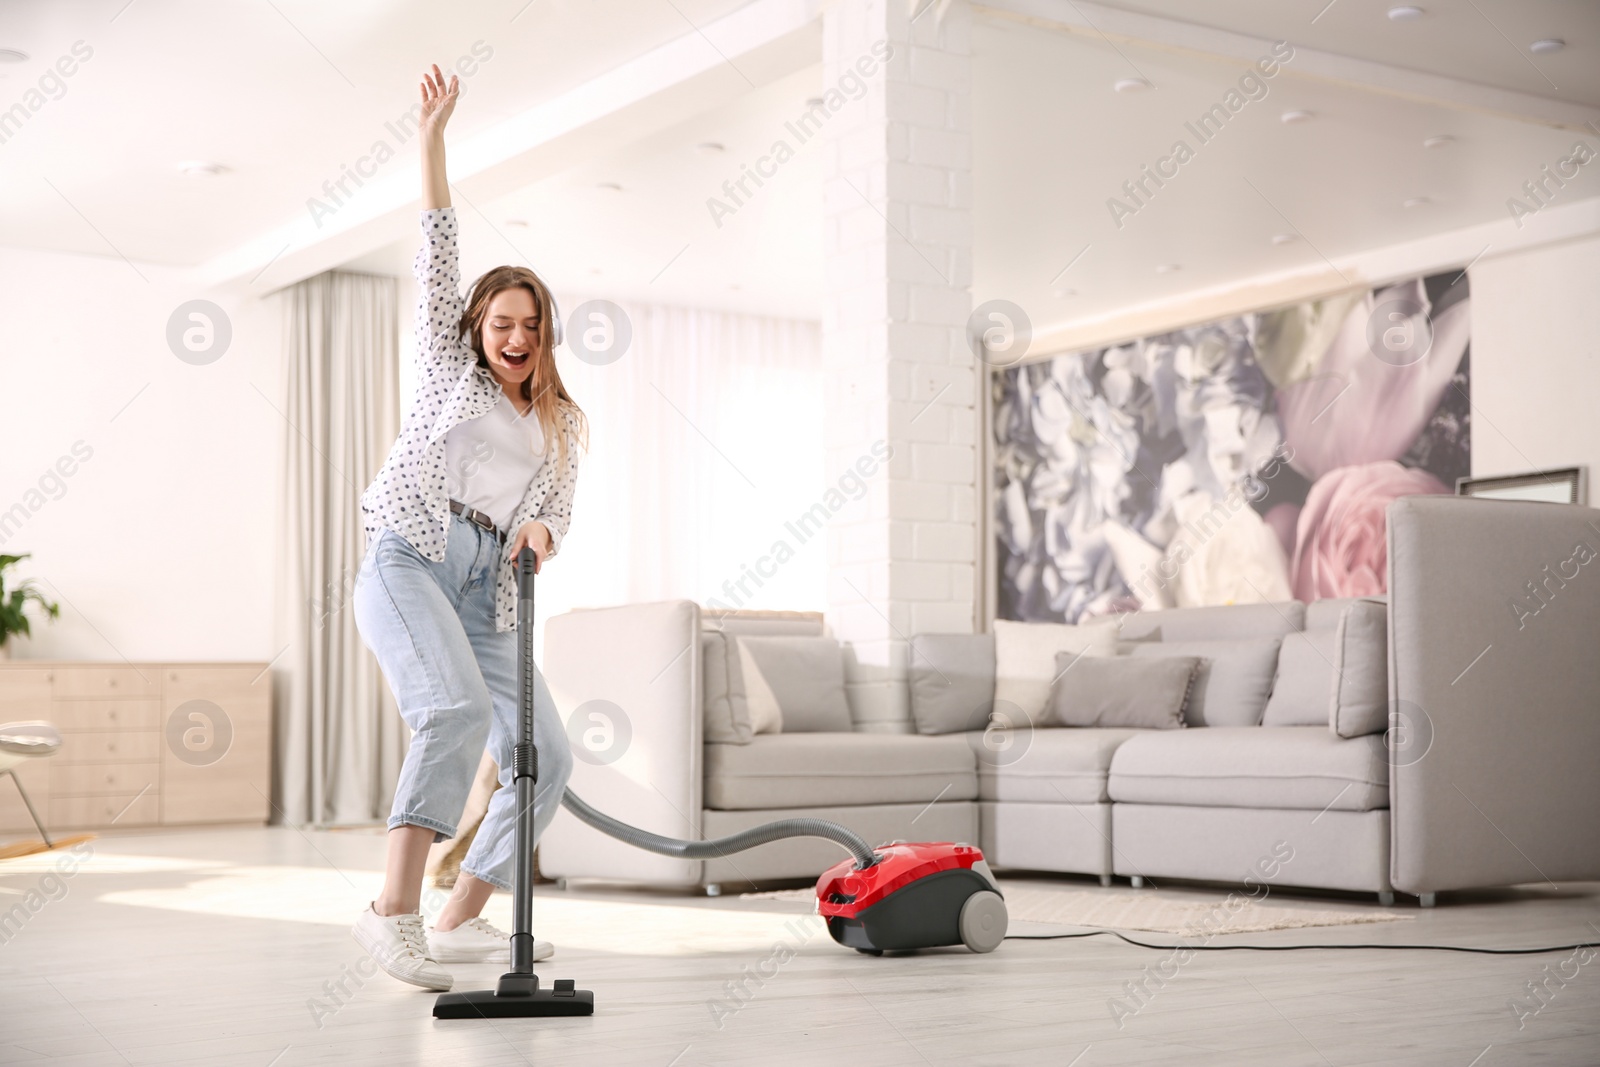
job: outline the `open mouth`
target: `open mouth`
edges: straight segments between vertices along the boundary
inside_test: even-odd
[[[525,365],[530,356],[530,352],[526,350],[508,350],[502,350],[501,358],[509,367],[519,368]]]

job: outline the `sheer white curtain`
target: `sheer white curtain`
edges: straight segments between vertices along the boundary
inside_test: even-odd
[[[407,743],[407,734],[376,662],[360,639],[349,604],[365,546],[358,498],[383,461],[398,432],[398,316],[395,278],[329,271],[282,291],[285,345],[279,405],[284,418],[279,621],[284,650],[274,663],[276,716],[275,815],[292,824],[361,824],[386,818]]]
[[[590,448],[580,473],[572,526],[559,557],[540,578],[538,613],[541,620],[569,609],[684,597],[748,608],[821,609],[825,603],[826,547],[821,534],[803,542],[785,527],[819,500],[825,488],[820,330],[818,323],[718,311],[622,303],[632,325],[632,343],[620,360],[602,367],[581,361],[567,345],[557,351],[563,380],[590,420]],[[568,322],[583,300],[571,295],[559,298]],[[779,565],[772,550],[781,539],[794,553]]]

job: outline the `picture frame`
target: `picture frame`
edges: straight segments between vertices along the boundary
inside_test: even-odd
[[[1518,474],[1477,478],[1469,477],[1457,479],[1456,495],[1486,499],[1587,504],[1587,469],[1584,465]]]

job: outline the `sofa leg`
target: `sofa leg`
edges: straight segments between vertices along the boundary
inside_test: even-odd
[[[555,881],[555,887],[558,892],[565,892],[568,888],[568,882],[566,878],[562,877],[558,877]]]
[[[1131,877],[1130,881],[1133,888],[1138,889],[1144,887],[1144,877],[1137,875]]]
[[[1436,906],[1436,893],[1430,892],[1419,894],[1419,905],[1423,908],[1432,908]]]
[[[1099,882],[1102,887],[1110,887],[1113,883],[1113,877],[1109,874],[1101,874],[1099,877]]]
[[[722,893],[722,888],[720,884],[712,883],[705,886],[705,894],[709,897],[719,897]]]
[[[1395,895],[1393,891],[1379,891],[1377,894],[1379,905],[1385,907],[1392,907],[1395,903]]]

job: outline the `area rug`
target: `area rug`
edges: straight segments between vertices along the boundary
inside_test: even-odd
[[[94,840],[97,835],[91,834],[78,834],[65,837],[57,837],[51,846],[47,846],[42,840],[34,840],[0,846],[0,860],[7,860],[54,851],[69,849],[75,845]]]
[[[1002,881],[1009,919],[1055,925],[1158,932],[1189,936],[1200,936],[1412,920],[1414,916],[1384,909],[1361,906],[1308,907],[1269,897],[1253,901],[1243,893],[1162,891],[1150,889],[1084,889]],[[742,894],[740,899],[812,902],[813,888]]]

